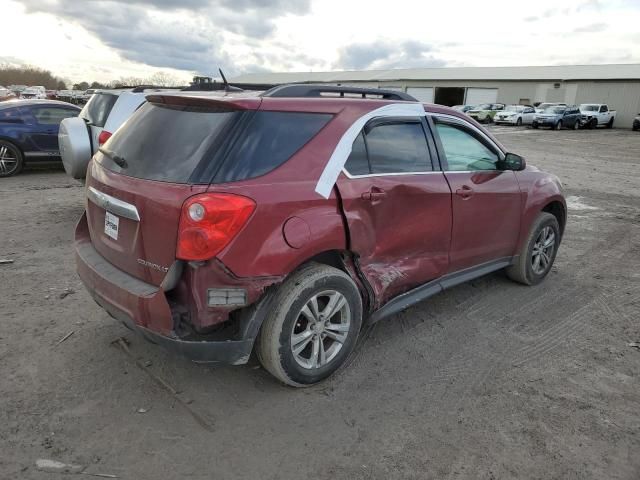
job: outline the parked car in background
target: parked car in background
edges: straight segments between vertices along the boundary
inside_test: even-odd
[[[465,113],[469,111],[470,110],[474,109],[474,105],[455,105],[457,106],[453,106],[452,108],[463,113]]]
[[[582,116],[582,124],[587,128],[595,128],[604,125],[608,128],[612,128],[616,114],[616,110],[610,110],[607,104],[581,104],[579,108]]]
[[[0,85],[0,99],[4,99],[8,97],[13,96],[13,92],[9,89],[5,87]]]
[[[91,158],[110,137],[145,101],[145,94],[162,91],[160,89],[132,88],[125,89],[96,90],[85,105],[77,118],[69,118],[62,121],[59,134],[60,151],[64,167],[67,174],[76,179],[82,180],[85,178],[87,166]]]
[[[502,111],[497,112],[493,119],[494,123],[499,124],[510,124],[519,126],[523,124],[532,124],[535,115],[535,111],[534,107],[526,105],[527,106],[519,105],[509,105]]]
[[[28,87],[21,92],[20,97],[24,99],[46,99],[47,97],[46,90],[44,86],[32,86]]]
[[[546,127],[557,130],[564,128],[568,128],[576,130],[580,128],[581,122],[581,114],[579,108],[576,106],[566,106],[559,105],[546,108],[542,113],[536,113],[532,124],[533,128]]]
[[[538,104],[535,108],[535,112],[538,113],[542,113],[547,109],[554,106],[564,106],[568,105],[566,103],[556,102],[545,102]]]
[[[494,103],[492,104],[488,103],[478,105],[471,109],[466,112],[470,117],[481,123],[491,123],[494,117],[498,111],[504,110],[505,106],[504,104]]]
[[[76,271],[95,301],[111,315],[153,341],[199,362],[247,363],[254,346],[261,364],[277,379],[291,386],[311,385],[328,377],[344,363],[354,348],[362,326],[387,317],[456,284],[505,268],[509,278],[529,286],[541,282],[551,269],[566,223],[566,205],[558,177],[525,165],[525,159],[508,151],[489,133],[455,109],[420,103],[401,91],[320,85],[284,85],[260,94],[241,92],[224,96],[190,92],[148,94],[147,100],[100,149],[89,165],[86,180],[87,207],[75,230]],[[325,97],[324,93],[354,94],[359,98]]]
[[[632,124],[632,130],[635,131],[639,131],[640,129],[640,113],[637,114],[639,115],[635,117]]]
[[[80,108],[64,102],[49,100],[17,100],[0,103],[0,177],[5,177],[17,174],[21,171],[25,163],[59,160],[58,135],[59,124],[63,119],[78,116]]]
[[[25,85],[9,85],[8,87],[14,94],[15,95],[19,97],[22,91],[23,91],[28,87]]]

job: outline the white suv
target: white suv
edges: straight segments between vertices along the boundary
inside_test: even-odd
[[[138,87],[131,89],[96,90],[77,117],[64,119],[60,124],[59,135],[59,149],[66,173],[76,179],[85,179],[87,165],[100,146],[105,143],[108,139],[145,101],[145,95],[151,92],[163,91],[163,89]]]

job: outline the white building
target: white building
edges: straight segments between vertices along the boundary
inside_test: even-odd
[[[575,65],[567,66],[428,68],[358,71],[267,73],[246,74],[233,78],[232,82],[253,84],[318,83],[396,89],[405,91],[421,101],[446,105],[489,103],[493,102],[529,104],[536,102],[564,102],[568,104],[593,103],[607,103],[611,109],[618,110],[615,127],[630,127],[634,116],[640,112],[640,64],[611,64],[607,65]]]

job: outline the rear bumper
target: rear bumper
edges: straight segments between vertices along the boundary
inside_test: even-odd
[[[251,353],[257,328],[241,328],[235,337],[212,340],[189,340],[176,335],[174,329],[174,316],[164,291],[159,287],[144,282],[118,269],[105,260],[95,249],[91,243],[87,227],[86,218],[84,214],[76,228],[76,235],[74,247],[78,275],[93,298],[108,314],[148,340],[180,354],[195,362],[202,363],[217,363],[242,364],[247,362]]]

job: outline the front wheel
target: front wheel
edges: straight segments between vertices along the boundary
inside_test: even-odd
[[[23,168],[24,159],[21,151],[16,146],[9,142],[0,139],[0,177],[7,177],[18,174]]]
[[[555,126],[555,130],[561,130],[563,125],[563,123],[561,120],[557,122]]]
[[[538,129],[538,123],[534,122],[532,124],[532,128],[534,129]]]
[[[580,121],[578,120],[576,120],[573,125],[573,129],[576,130],[578,130],[580,126]]]
[[[521,125],[522,127],[522,118],[518,118],[516,122],[516,126],[520,127]]]
[[[541,212],[534,222],[526,242],[516,262],[505,270],[509,278],[517,282],[527,285],[534,285],[540,283],[548,274],[555,259],[560,240],[560,230],[558,222],[555,216],[549,213]]]
[[[299,387],[308,386],[325,379],[335,372],[346,360],[355,346],[362,320],[362,301],[358,288],[350,277],[342,271],[325,265],[309,264],[295,273],[281,285],[273,299],[273,308],[263,323],[256,345],[256,352],[263,367],[284,384]]]

